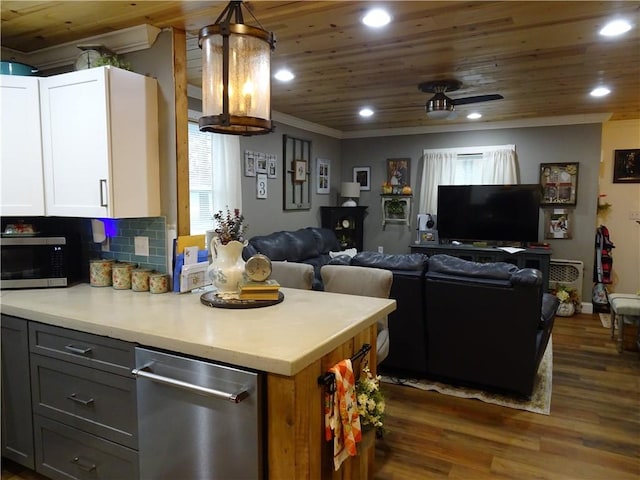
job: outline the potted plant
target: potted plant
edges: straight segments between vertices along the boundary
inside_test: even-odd
[[[382,393],[380,389],[380,376],[373,376],[368,366],[364,366],[361,371],[360,377],[356,383],[356,396],[360,420],[363,431],[374,429],[376,430],[376,436],[379,437],[384,433],[383,425],[383,421],[386,404]]]
[[[404,212],[405,204],[396,198],[392,198],[389,202],[386,203],[386,207],[388,216],[394,218],[404,218]]]
[[[580,298],[576,288],[568,287],[562,284],[556,284],[554,288],[551,291],[560,301],[556,314],[560,316],[571,316],[580,309]]]

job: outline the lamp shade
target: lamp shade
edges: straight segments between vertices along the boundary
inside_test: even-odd
[[[231,2],[214,24],[202,28],[199,33],[199,45],[202,50],[202,102],[203,116],[199,120],[200,130],[226,134],[251,135],[270,133],[273,129],[271,118],[271,75],[270,71],[271,55],[275,42],[273,35],[267,31],[243,24],[241,8],[243,2]],[[236,23],[230,23],[234,15]]]
[[[353,198],[360,198],[360,184],[357,182],[342,182],[341,187],[341,196],[348,199],[341,205],[344,207],[354,207],[358,205]]]
[[[360,198],[360,184],[357,182],[342,182],[341,187],[341,196],[345,198]]]

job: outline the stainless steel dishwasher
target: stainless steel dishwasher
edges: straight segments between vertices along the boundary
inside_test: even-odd
[[[202,480],[223,479],[259,479],[264,477],[262,425],[262,376],[258,373],[138,347],[136,351],[136,368],[131,372],[136,376],[137,390],[140,480],[168,479]]]

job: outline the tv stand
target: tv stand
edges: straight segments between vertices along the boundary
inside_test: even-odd
[[[545,291],[549,288],[549,279],[550,261],[552,252],[551,249],[541,248],[527,248],[521,251],[514,253],[509,253],[497,247],[479,247],[471,245],[435,244],[415,244],[410,246],[412,253],[421,253],[431,256],[437,254],[444,254],[453,256],[467,260],[483,263],[494,262],[502,262],[511,263],[521,268],[534,268],[541,271],[543,279],[543,287]]]

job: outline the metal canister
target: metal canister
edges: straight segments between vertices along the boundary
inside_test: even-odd
[[[133,269],[137,266],[135,263],[119,262],[113,264],[112,271],[112,284],[114,289],[131,289],[131,273]]]
[[[133,291],[140,292],[149,292],[149,279],[152,269],[148,268],[138,268],[131,271],[131,287]]]
[[[90,270],[90,285],[97,287],[112,286],[112,267],[114,263],[114,260],[108,259],[97,259],[95,260],[90,260],[89,268]]]
[[[156,294],[161,293],[165,293],[168,291],[169,279],[169,275],[160,273],[156,273],[149,276],[149,292]]]

